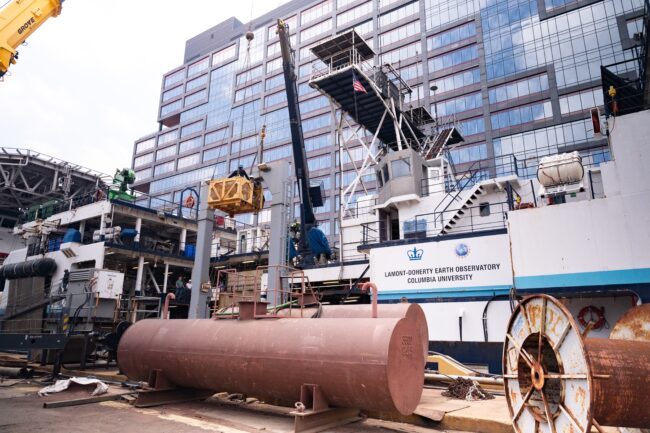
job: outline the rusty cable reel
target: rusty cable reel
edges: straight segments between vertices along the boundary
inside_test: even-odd
[[[524,299],[513,312],[508,325],[504,347],[503,366],[506,397],[514,429],[517,433],[558,432],[589,433],[592,425],[599,429],[601,425],[646,428],[650,427],[650,413],[647,409],[644,394],[638,390],[650,387],[650,343],[611,340],[599,338],[583,338],[579,327],[569,311],[556,299],[547,295],[535,295]]]

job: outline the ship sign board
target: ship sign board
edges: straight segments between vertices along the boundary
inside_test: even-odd
[[[475,237],[370,249],[371,279],[378,286],[379,294],[402,293],[406,296],[410,293],[428,293],[432,295],[453,292],[507,290],[512,286],[512,272],[507,234],[489,236]]]

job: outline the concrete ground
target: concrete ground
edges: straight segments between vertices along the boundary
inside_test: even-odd
[[[44,409],[43,402],[81,398],[90,395],[88,390],[69,390],[46,397],[40,397],[36,394],[41,385],[18,383],[8,381],[0,385],[0,432],[23,433],[42,431],[56,433],[123,433],[127,432],[146,433],[179,433],[203,431],[227,433],[248,432],[288,433],[292,431],[293,419],[280,410],[260,412],[251,408],[222,403],[215,399],[198,402],[176,404],[144,409],[136,408],[125,401],[109,401],[78,406]],[[356,432],[367,433],[393,432],[418,433],[442,431],[436,429],[419,427],[414,425],[369,419],[326,431],[344,433]]]

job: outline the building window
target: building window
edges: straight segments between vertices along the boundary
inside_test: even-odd
[[[379,26],[382,27],[387,26],[398,21],[414,15],[419,14],[419,2],[415,1],[406,5],[383,14],[379,18]]]
[[[283,74],[280,74],[266,79],[265,84],[265,90],[268,91],[277,87],[284,84],[284,78]]]
[[[227,146],[223,145],[225,146],[221,146],[206,150],[203,153],[203,162],[205,162],[227,156]]]
[[[266,108],[282,103],[285,103],[287,100],[286,93],[284,90],[279,92],[271,94],[265,97],[264,106]]]
[[[603,93],[601,88],[596,88],[577,93],[561,96],[559,99],[559,103],[562,116],[563,115],[591,109],[597,107],[602,107],[604,103],[603,100]]]
[[[163,117],[182,108],[182,102],[183,101],[179,100],[166,105],[162,105],[160,112],[161,117]]]
[[[337,27],[342,26],[350,22],[358,19],[366,15],[370,14],[373,10],[373,6],[372,1],[368,1],[347,11],[337,15]]]
[[[135,148],[136,146],[136,153],[140,153],[144,151],[152,149],[155,145],[155,137],[154,139],[153,137],[146,140],[136,143]]]
[[[318,116],[309,119],[303,120],[303,131],[306,133],[312,131],[330,126],[331,115],[329,113]]]
[[[153,153],[149,153],[135,158],[134,161],[134,168],[150,163],[153,161]]]
[[[244,169],[249,170],[256,159],[256,154],[246,156],[239,158],[234,158],[230,160],[230,167],[229,169],[231,172],[235,170],[240,166],[244,167]]]
[[[392,63],[396,64],[409,58],[420,55],[422,44],[418,41],[408,45],[386,52],[381,55],[381,63]]]
[[[482,97],[481,93],[475,93],[456,98],[439,102],[437,104],[432,104],[431,107],[432,112],[437,112],[438,115],[445,116],[475,109],[482,107]]]
[[[542,92],[549,89],[548,78],[547,74],[543,74],[531,77],[488,89],[489,100],[491,104],[498,103]]]
[[[332,27],[332,18],[310,27],[301,30],[300,35],[300,42],[306,41],[323,33],[331,31]]]
[[[179,153],[183,153],[189,150],[201,147],[202,143],[202,137],[199,136],[189,140],[184,141],[179,144]]]
[[[161,149],[159,149],[156,153],[156,161],[172,156],[176,154],[176,145],[174,145]]]
[[[404,103],[407,104],[412,104],[410,103],[416,102],[424,98],[424,89],[422,85],[418,85],[416,86],[411,86],[411,92],[404,95]]]
[[[422,63],[418,61],[418,63],[405,67],[398,69],[398,71],[402,79],[406,81],[413,80],[422,76]]]
[[[460,164],[472,162],[487,159],[487,148],[485,143],[474,145],[469,145],[455,148],[450,151],[451,159],[454,164]]]
[[[331,134],[327,134],[321,135],[315,137],[309,138],[304,140],[306,152],[309,152],[328,147],[332,146]]]
[[[398,42],[407,38],[420,33],[420,24],[419,20],[407,24],[379,35],[379,40],[381,48],[382,47]]]
[[[241,85],[253,80],[261,77],[263,69],[262,68],[262,64],[252,69],[242,72],[237,75],[236,81],[237,85]]]
[[[206,74],[204,75],[203,75],[188,81],[186,85],[186,92],[190,92],[192,90],[196,88],[201,87],[206,85],[208,80],[208,75]]]
[[[474,118],[459,122],[461,132],[465,137],[485,132],[485,122],[483,116],[478,118]]]
[[[291,145],[286,145],[277,147],[263,151],[263,159],[265,162],[269,162],[277,160],[288,157],[292,154],[292,149]]]
[[[200,161],[200,153],[196,153],[182,158],[179,158],[177,164],[177,169],[182,169],[199,163]]]
[[[480,72],[479,68],[475,68],[455,74],[431,80],[430,84],[434,84],[438,87],[437,94],[443,93],[474,84],[480,83]],[[429,95],[434,95],[431,91]]]
[[[301,113],[304,114],[330,106],[329,105],[329,100],[324,96],[321,96],[314,98],[299,103]]]
[[[433,72],[459,65],[473,60],[478,58],[478,49],[477,45],[471,45],[433,58],[429,60],[429,68],[430,72]]]
[[[217,52],[212,55],[212,65],[217,67],[217,65],[225,62],[225,61],[234,59],[237,53],[236,45],[234,44],[221,50]]]
[[[305,24],[327,15],[331,12],[332,8],[332,4],[331,0],[328,0],[323,2],[309,8],[301,12],[301,25],[305,25]]]
[[[177,83],[178,83],[184,79],[184,70],[179,70],[165,77],[164,82],[164,88],[167,88]]]
[[[235,103],[251,97],[261,92],[261,83],[256,83],[254,84],[243,88],[236,91],[234,97]]]
[[[178,137],[178,129],[176,129],[165,133],[158,136],[157,144],[160,146],[167,143],[177,139]]]
[[[345,33],[353,29],[358,35],[363,36],[370,34],[374,29],[373,25],[373,21],[374,20],[370,19],[347,29],[338,31],[337,34]],[[366,41],[368,45],[372,47],[372,41]]]
[[[331,155],[325,155],[316,157],[308,158],[308,169],[311,171],[316,171],[331,168]]]
[[[184,106],[186,107],[200,101],[204,101],[207,97],[207,89],[204,89],[199,91],[185,97],[184,102]]]
[[[282,58],[280,57],[273,60],[269,61],[266,62],[266,73],[268,74],[281,68],[282,66]]]
[[[178,96],[182,94],[183,92],[183,86],[181,85],[164,92],[162,97],[162,101],[165,102]]]
[[[484,203],[479,203],[479,213],[481,217],[485,217],[490,215],[490,203],[488,202],[482,202]]]
[[[209,57],[200,60],[192,64],[188,67],[187,76],[188,78],[198,74],[207,70],[208,70],[209,66]]]
[[[411,166],[409,158],[402,158],[391,161],[391,170],[393,178],[403,177],[407,177],[411,176]]]
[[[140,170],[135,172],[136,178],[137,181],[141,181],[147,179],[151,177],[152,172],[151,168],[145,168],[147,169]]]
[[[228,128],[223,128],[209,133],[208,132],[205,136],[204,143],[206,145],[225,140],[227,132],[228,132]]]
[[[232,142],[231,147],[231,152],[234,153],[243,151],[249,149],[257,147],[257,134],[243,139]]]
[[[552,112],[551,101],[533,104],[502,111],[491,114],[491,120],[492,128],[497,129],[509,127],[541,120],[552,117],[553,113]]]
[[[203,127],[203,121],[199,121],[182,127],[181,130],[181,137],[183,137],[202,131]]]
[[[432,36],[427,39],[427,46],[428,50],[434,50],[472,37],[476,36],[476,26],[474,22],[470,22],[465,24]]]
[[[169,172],[174,171],[174,165],[175,165],[174,161],[172,161],[162,164],[156,165],[154,169],[154,175],[156,176],[164,174]]]

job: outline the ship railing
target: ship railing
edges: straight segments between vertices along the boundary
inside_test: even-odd
[[[365,215],[370,215],[374,214],[374,208],[377,203],[376,198],[372,198],[374,199],[358,200],[349,204],[342,216],[343,219],[353,219],[358,218]]]
[[[459,209],[450,209],[443,211],[420,214],[409,220],[403,221],[399,236],[395,236],[394,229],[387,221],[375,221],[361,224],[362,230],[362,239],[358,245],[368,245],[412,239],[428,239],[447,234],[442,232],[446,225],[457,213]],[[448,234],[465,234],[506,228],[507,214],[510,208],[508,202],[499,202],[495,203],[487,203],[463,208],[464,215],[454,225],[447,229]]]
[[[317,60],[312,63],[312,69],[309,81],[313,81],[326,76],[337,73],[354,66],[370,77],[372,73],[378,70],[370,60],[363,60],[363,58],[356,49],[352,48],[352,49],[335,54],[328,59],[329,63],[325,63]]]
[[[403,235],[405,239],[423,239],[444,235],[443,230],[455,234],[472,233],[481,231],[502,229],[506,228],[507,214],[511,207],[506,200],[505,202],[489,203],[488,202],[473,206],[466,207],[462,209],[463,213],[462,217],[455,220],[453,218],[458,215],[458,208],[435,212],[416,215],[412,220],[403,221]],[[449,225],[450,221],[455,221],[455,224]]]

